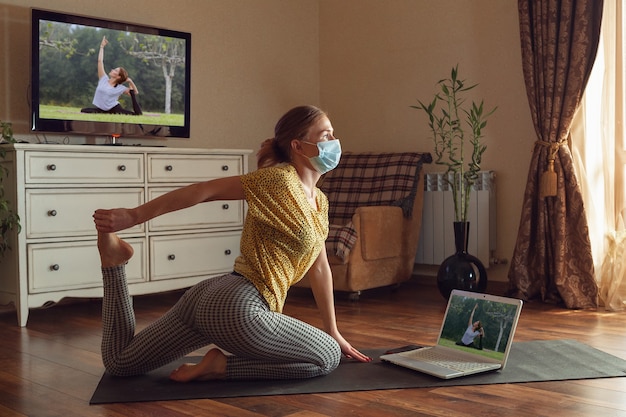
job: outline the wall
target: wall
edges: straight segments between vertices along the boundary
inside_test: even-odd
[[[202,0],[152,0],[92,2],[68,0],[16,0],[0,0],[0,119],[13,121],[20,138],[28,131],[28,75],[30,47],[29,6],[146,24],[191,32],[193,39],[192,74],[192,139],[170,142],[167,146],[257,148],[261,140],[272,135],[274,123],[286,109],[301,103],[317,104],[328,110],[337,133],[347,150],[432,150],[424,115],[410,108],[417,98],[431,99],[436,81],[447,76],[452,66],[458,63],[462,77],[480,85],[474,90],[476,97],[499,107],[485,131],[487,148],[482,167],[498,173],[498,257],[511,259],[519,223],[522,199],[533,142],[536,138],[529,113],[521,67],[516,0]],[[490,269],[490,279],[506,281],[507,265]]]
[[[320,0],[320,57],[321,103],[330,112],[334,127],[346,150],[396,151],[409,150],[432,151],[432,140],[425,115],[409,107],[417,103],[416,99],[432,101],[436,81],[449,76],[452,67],[458,63],[461,78],[480,85],[473,90],[473,97],[479,101],[483,97],[487,106],[498,106],[485,131],[486,152],[481,167],[497,171],[497,229],[498,257],[511,260],[520,219],[521,205],[533,143],[536,138],[529,111],[522,73],[516,0],[341,0]],[[489,279],[507,281],[508,265],[500,265],[489,270]],[[431,165],[430,170],[443,168]]]
[[[318,0],[262,0],[202,0],[141,0],[133,1],[111,0],[100,2],[68,0],[0,0],[0,85],[0,119],[12,121],[20,139],[29,131],[29,109],[27,99],[29,93],[30,43],[30,7],[112,19],[191,32],[192,36],[192,95],[191,140],[168,140],[166,146],[257,149],[262,140],[273,135],[274,124],[286,109],[301,103],[319,104],[319,73]]]

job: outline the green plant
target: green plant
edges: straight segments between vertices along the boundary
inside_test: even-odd
[[[471,187],[475,183],[486,146],[481,141],[483,130],[486,126],[488,117],[494,113],[497,106],[488,112],[484,111],[483,99],[478,103],[472,101],[469,109],[464,106],[465,102],[464,93],[476,87],[478,84],[466,86],[465,80],[458,79],[458,65],[452,68],[450,76],[437,82],[440,91],[435,94],[433,100],[426,104],[418,100],[419,105],[410,107],[415,109],[422,110],[426,113],[429,119],[429,126],[433,134],[434,145],[435,163],[447,166],[444,177],[450,186],[453,196],[455,211],[455,221],[467,222],[467,214]],[[471,147],[471,157],[466,164],[466,148]]]
[[[20,217],[11,208],[8,201],[5,196],[3,181],[7,176],[9,172],[5,166],[0,165],[0,258],[4,256],[4,254],[10,247],[8,240],[8,233],[15,228],[19,233],[21,230]],[[12,124],[8,122],[4,122],[0,121],[1,139],[0,143],[15,143],[16,141],[13,135]],[[4,159],[6,155],[6,149],[0,145],[0,158]]]

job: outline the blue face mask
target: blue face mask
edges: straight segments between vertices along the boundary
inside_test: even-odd
[[[317,146],[319,153],[317,156],[311,157],[309,159],[314,168],[321,174],[324,174],[337,167],[341,156],[341,147],[338,138],[333,140],[331,140],[314,143],[303,141],[301,142]]]

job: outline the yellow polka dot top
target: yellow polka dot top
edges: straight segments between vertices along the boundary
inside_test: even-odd
[[[272,311],[282,312],[288,289],[302,278],[323,249],[328,232],[328,200],[320,190],[316,189],[317,211],[308,202],[302,185],[295,169],[291,164],[276,167],[264,168],[242,176],[241,179],[248,207],[241,238],[241,254],[235,261],[234,270],[249,279],[256,287],[267,302]]]

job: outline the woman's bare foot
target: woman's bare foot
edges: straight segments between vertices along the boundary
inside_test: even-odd
[[[102,267],[111,267],[125,264],[133,256],[134,252],[133,248],[126,242],[121,239],[114,233],[110,233],[98,232],[97,246],[100,253],[101,263]]]
[[[203,358],[198,364],[184,364],[175,370],[170,375],[170,379],[180,382],[188,382],[194,380],[204,380],[221,379],[226,376],[226,368],[227,356],[220,350],[215,348],[208,351]]]

